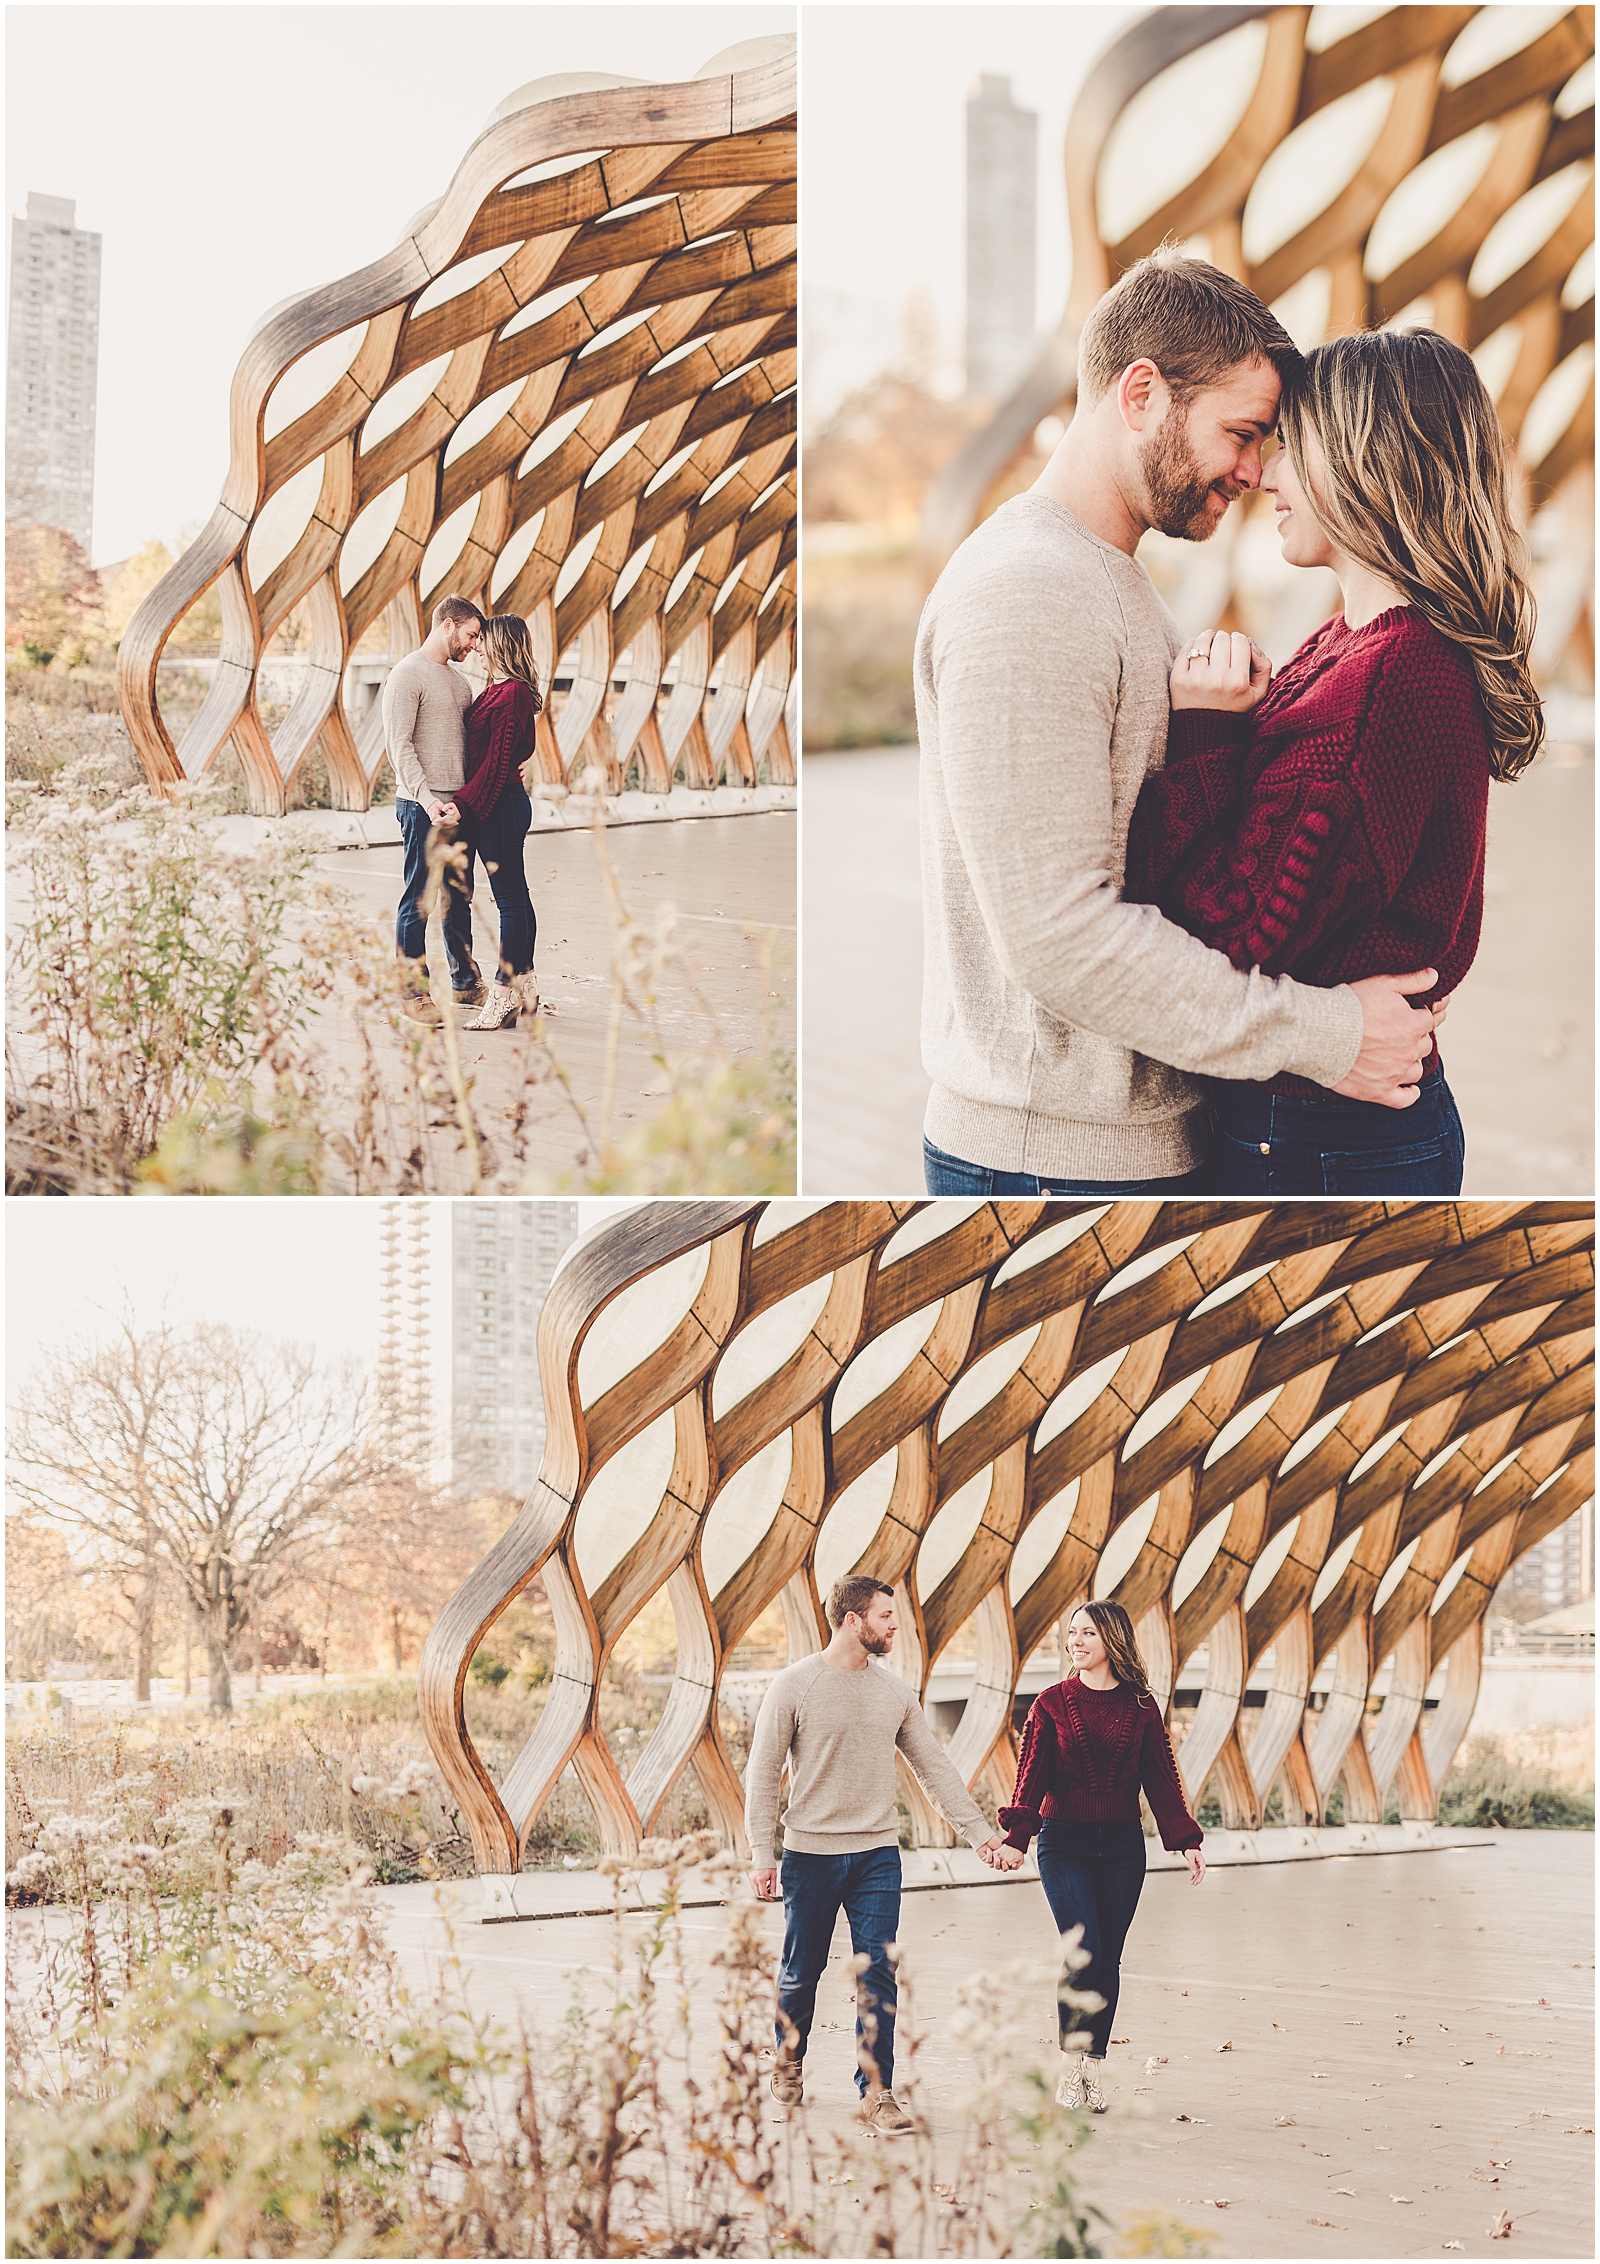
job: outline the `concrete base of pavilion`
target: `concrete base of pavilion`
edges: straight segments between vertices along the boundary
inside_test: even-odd
[[[1182,1872],[1152,1866],[1128,1942],[1108,2062],[1109,2110],[1074,2157],[1082,2198],[1105,2214],[1095,2242],[1105,2254],[1205,2253],[1246,2258],[1593,2258],[1594,1835],[1571,1831],[1442,1836],[1427,1863],[1369,1844],[1361,1861],[1218,1862],[1198,1891]],[[609,2000],[612,1920],[592,1913],[597,1877],[526,1879],[568,1909],[546,1925],[449,1928],[449,1915],[477,1905],[479,1883],[377,1889],[389,1940],[409,1981],[424,1988],[447,1964],[472,2009],[535,2038],[556,2034],[575,1994],[593,2008]],[[969,2059],[949,2025],[959,1983],[1018,1959],[1048,1960],[1057,1939],[1043,1893],[1030,1873],[999,1879],[972,1861],[982,1879],[960,1893],[912,1892],[900,1920],[921,2030],[913,2098],[937,2145],[956,2149]],[[841,1920],[821,1988],[806,2067],[806,2116],[814,2139],[844,2133],[855,2104],[849,1933]],[[695,2021],[709,2034],[724,1973],[713,1961],[724,1930],[719,1911],[691,1908],[683,1921]],[[1038,2005],[1037,2044],[1051,2056],[1055,2010],[1046,1995]],[[962,1853],[907,1860],[929,1888],[937,1864],[966,1864]],[[1173,2223],[1209,2237],[1211,2249],[1175,2247]],[[784,1914],[774,1905],[764,1927],[776,1966]],[[1162,2246],[1150,2245],[1149,2220],[1166,2224]]]
[[[1425,1852],[1493,1844],[1496,1833],[1419,1822],[1310,1828],[1269,1827],[1255,1832],[1213,1830],[1206,1834],[1205,1851],[1209,1867],[1220,1867]],[[483,1876],[447,1889],[458,1919],[492,1924],[599,1914],[611,1911],[613,1899],[610,1879],[590,1870]],[[969,1847],[902,1851],[902,1892],[909,1893],[961,1887],[992,1887],[1037,1882],[1037,1868],[1031,1853],[1020,1871],[996,1874]],[[626,1886],[627,1906],[649,1908],[661,1899],[663,1876],[646,1872]],[[1186,1870],[1185,1858],[1152,1843],[1147,1846],[1147,1871]],[[686,1907],[709,1907],[722,1902],[720,1893],[692,1888],[683,1898]]]

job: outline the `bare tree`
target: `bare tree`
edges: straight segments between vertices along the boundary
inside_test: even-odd
[[[386,1648],[393,1673],[404,1672],[409,1649],[413,1664],[429,1627],[446,1599],[509,1519],[496,1502],[466,1501],[435,1486],[411,1470],[399,1467],[379,1474],[344,1498],[339,1545],[319,1558],[314,1579],[324,1646],[333,1628],[371,1654]]]
[[[308,1347],[270,1341],[233,1329],[160,1327],[140,1332],[125,1318],[110,1343],[58,1350],[29,1381],[13,1423],[14,1491],[22,1507],[69,1532],[89,1556],[133,1575],[152,1630],[156,1584],[167,1573],[192,1613],[208,1657],[210,1711],[232,1711],[232,1664],[239,1639],[286,1585],[309,1574],[314,1559],[337,1542],[345,1496],[376,1476],[365,1448],[360,1373],[350,1361],[331,1362]],[[149,1643],[138,1652],[137,1692],[149,1696]]]

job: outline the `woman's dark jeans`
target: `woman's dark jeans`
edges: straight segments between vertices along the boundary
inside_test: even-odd
[[[1006,1172],[967,1162],[935,1147],[925,1136],[923,1143],[926,1192],[934,1197],[1014,1197],[1068,1195],[1111,1198],[1126,1196],[1178,1196],[1205,1191],[1206,1173],[1202,1168],[1179,1177],[1113,1182],[1082,1181]]]
[[[853,1952],[869,1960],[857,1983],[857,2088],[864,2096],[872,2079],[892,2089],[897,1991],[894,1967],[886,1952],[898,1938],[902,1876],[898,1846],[834,1855],[784,1850],[780,1873],[786,1920],[778,1990],[777,2044],[803,2060],[814,2015],[817,1986],[826,1966],[839,1909],[847,1915]]]
[[[513,777],[487,818],[471,820],[468,836],[473,850],[487,871],[500,919],[499,979],[504,982],[533,968],[537,925],[525,871],[524,846],[531,823],[531,801],[519,781]]]
[[[1102,2011],[1074,2018],[1065,2005],[1058,2005],[1059,2033],[1063,2049],[1068,2035],[1086,2027],[1090,2036],[1089,2057],[1104,2058],[1110,2037],[1120,1989],[1120,1958],[1145,1880],[1146,1852],[1140,1822],[1085,1824],[1045,1821],[1036,1842],[1039,1873],[1058,1931],[1065,1934],[1079,1924],[1090,1963],[1069,1979],[1077,1990],[1093,1991],[1105,2000]]]
[[[1460,1193],[1464,1166],[1464,1137],[1460,1117],[1442,1072],[1423,1081],[1416,1102],[1401,1110],[1333,1095],[1285,1096],[1258,1085],[1215,1082],[1211,1086],[1215,1132],[1206,1192],[1223,1196],[1453,1196]]]

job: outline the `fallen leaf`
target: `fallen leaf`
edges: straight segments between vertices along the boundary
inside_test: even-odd
[[[1230,2204],[1228,2199],[1224,2198],[1218,2198],[1213,2201],[1211,2205],[1219,2209],[1224,2209],[1228,2208]]]
[[[1469,2067],[1475,2064],[1472,2060],[1463,2060],[1458,2063],[1464,2067]]]
[[[1343,2187],[1330,2189],[1332,2192],[1344,2197],[1354,2198],[1358,2197],[1356,2189],[1344,2188]]]
[[[1231,2052],[1233,2048],[1232,2040],[1229,2040],[1219,2045],[1215,2048],[1218,2053]]]
[[[1184,2113],[1180,2113],[1171,2118],[1178,2123],[1187,2123],[1191,2122],[1191,2117]]]
[[[1407,2205],[1411,2205],[1411,2197],[1396,2195],[1391,2195],[1391,2202],[1396,2204]]]
[[[1312,2072],[1311,2080],[1327,2080],[1331,2079],[1330,2075],[1325,2072]]]
[[[1501,2212],[1488,2229],[1490,2238],[1505,2239],[1510,2237],[1513,2227],[1509,2213]]]
[[[1274,2021],[1271,2025],[1273,2029],[1284,2033],[1288,2032],[1285,2026]]]
[[[1144,2072],[1151,2073],[1158,2068],[1168,2064],[1167,2056],[1153,2056],[1147,2058],[1144,2064]]]
[[[1463,2251],[1465,2244],[1454,2239],[1441,2243],[1443,2249],[1449,2251]]]
[[[1333,2224],[1333,2220],[1325,2220],[1312,2217],[1305,2220],[1308,2224],[1329,2229],[1337,2229]]]
[[[1111,2044],[1121,2044],[1126,2045],[1131,2039],[1126,2036],[1112,2036],[1110,2040]]]
[[[1275,2127],[1296,2127],[1296,2118],[1291,2115],[1283,2115],[1275,2118]]]

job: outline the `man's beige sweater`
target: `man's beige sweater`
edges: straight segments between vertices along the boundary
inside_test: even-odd
[[[1052,1177],[1112,1181],[1181,1175],[1203,1159],[1204,1100],[1190,1073],[1263,1081],[1286,1069],[1332,1087],[1350,1071],[1362,1041],[1361,1005],[1347,986],[1325,991],[1239,969],[1154,909],[1121,900],[1127,827],[1144,777],[1165,762],[1170,665],[1180,643],[1174,622],[1141,565],[1093,534],[1060,504],[1032,492],[1006,503],[955,552],[926,603],[916,644],[915,685],[921,756],[921,846],[925,935],[922,1053],[933,1084],[924,1129],[935,1146],[986,1168]]]
[[[995,1836],[958,1771],[935,1738],[916,1695],[906,1683],[874,1662],[859,1670],[832,1668],[819,1653],[775,1675],[759,1710],[746,1776],[746,1826],[753,1869],[772,1868],[783,1766],[787,1760],[792,1780],[784,1822],[785,1850],[815,1854],[842,1854],[898,1845],[896,1750],[902,1751],[930,1799],[953,1827],[976,1848]]]
[[[465,720],[474,695],[473,685],[454,665],[434,661],[419,650],[397,662],[385,682],[382,699],[386,749],[395,775],[397,797],[423,804],[447,797],[464,784]]]

